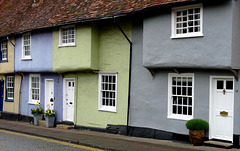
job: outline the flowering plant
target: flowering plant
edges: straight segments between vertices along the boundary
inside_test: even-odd
[[[37,106],[37,108],[31,109],[31,114],[35,115],[44,114],[44,110],[40,107],[40,103],[39,100],[35,106]]]
[[[46,109],[45,115],[48,116],[55,116],[55,111],[53,110],[48,109],[47,111]]]
[[[55,116],[55,111],[50,109],[49,103],[48,106],[47,104],[48,108],[45,113],[46,116]]]

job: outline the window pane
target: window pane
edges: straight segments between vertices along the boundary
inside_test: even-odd
[[[231,90],[233,89],[233,81],[226,81],[226,89]]]
[[[173,113],[176,114],[177,112],[177,106],[173,106]]]
[[[192,106],[193,102],[192,97],[193,90],[192,83],[192,77],[188,77],[181,76],[177,77],[172,77],[172,83],[171,87],[172,93],[171,92],[172,101],[171,99],[172,107],[172,113],[174,114],[178,114],[183,116],[186,115],[192,115]],[[175,84],[177,85],[174,85]]]
[[[175,34],[185,34],[197,32],[200,32],[200,17],[201,19],[200,7],[196,8],[192,7],[194,8],[186,9],[188,10],[184,9],[185,10],[178,9],[180,10],[176,12],[175,17],[175,25],[172,27],[175,27]],[[192,28],[189,28],[190,27]]]
[[[188,115],[192,115],[192,107],[188,107]]]
[[[173,104],[177,104],[177,97],[175,95],[173,98]]]
[[[223,89],[224,85],[224,81],[217,81],[217,89]]]
[[[102,105],[105,106],[112,106],[114,107],[116,103],[115,101],[116,99],[116,93],[115,95],[116,87],[116,76],[114,75],[101,75],[101,87],[102,85],[101,90],[102,94],[101,98],[102,97],[101,101],[102,99]]]

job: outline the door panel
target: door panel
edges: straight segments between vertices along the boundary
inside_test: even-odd
[[[54,110],[54,99],[55,101],[54,94],[54,80],[52,79],[46,79],[45,86],[45,110],[49,109]]]
[[[65,105],[64,103],[65,109],[65,119],[66,121],[70,121],[73,122],[74,120],[74,102],[75,96],[74,98],[75,92],[75,81],[73,80],[66,80],[65,85],[65,99],[64,101]]]
[[[233,83],[233,79],[214,79],[213,82],[212,88],[213,90],[213,94],[211,94],[213,99],[212,106],[213,111],[212,118],[212,123],[211,128],[212,132],[212,138],[220,139],[230,141],[234,140],[233,139],[233,110],[234,94]]]

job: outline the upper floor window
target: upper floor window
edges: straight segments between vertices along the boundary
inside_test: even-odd
[[[59,38],[60,36],[59,41],[59,46],[75,46],[75,27],[73,26],[68,26],[66,27],[62,27],[61,26],[60,31],[59,34],[60,32]]]
[[[6,101],[13,101],[14,95],[14,76],[6,76]]]
[[[168,88],[169,90],[169,94],[168,105],[169,103],[168,112],[168,117],[171,118],[186,120],[192,119],[193,118],[194,92],[194,75],[192,74],[180,74],[170,73],[169,76],[169,84]]]
[[[30,74],[30,78],[29,83],[30,91],[29,89],[30,93],[30,98],[29,103],[37,104],[35,103],[40,102],[40,75],[38,74]]]
[[[99,110],[109,111],[114,112],[116,112],[117,94],[117,74],[112,74],[108,73],[110,74],[99,74]]]
[[[8,49],[7,40],[1,40],[1,53],[0,51],[1,57],[0,56],[1,60],[2,61],[7,61],[8,54],[7,56]]]
[[[194,37],[203,36],[203,21],[202,17],[203,15],[203,11],[202,4],[197,4],[199,5],[194,5],[181,7],[173,8],[172,11],[172,34],[171,38],[179,38]]]
[[[22,36],[22,46],[23,44],[22,53],[22,59],[31,59],[31,34],[29,33],[25,34]]]

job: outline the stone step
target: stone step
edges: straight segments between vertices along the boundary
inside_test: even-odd
[[[230,148],[234,145],[231,143],[230,143],[218,141],[208,140],[210,141],[204,141],[204,144],[209,146],[213,146],[226,148]]]
[[[39,121],[39,125],[38,126],[46,127],[46,121],[44,120],[39,120],[38,123]]]
[[[57,123],[56,128],[61,129],[72,129],[74,127],[70,125],[58,124]]]

